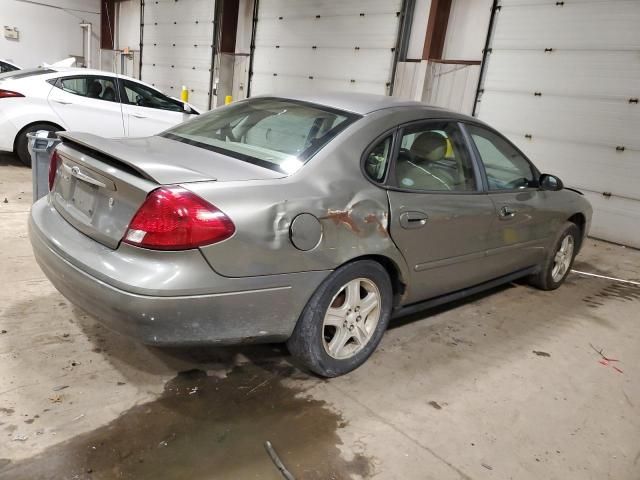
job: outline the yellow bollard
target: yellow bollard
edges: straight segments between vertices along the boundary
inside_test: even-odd
[[[187,101],[188,103],[189,93],[189,92],[186,86],[182,86],[181,95],[181,100],[186,103]]]
[[[232,103],[232,97],[231,95],[227,95],[226,97],[225,95],[225,105],[227,105],[231,103]]]

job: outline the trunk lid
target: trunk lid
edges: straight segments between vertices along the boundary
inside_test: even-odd
[[[135,138],[109,139],[86,133],[64,133],[59,136],[79,146],[87,148],[123,163],[139,172],[143,176],[161,185],[176,184],[203,181],[229,181],[270,179],[282,177],[283,174],[205,149],[158,136]]]
[[[59,133],[63,140],[56,150],[60,158],[50,200],[58,212],[75,228],[97,241],[113,249],[117,248],[131,220],[150,192],[161,185],[184,184],[192,182],[245,180],[279,178],[282,174],[216,153],[160,137],[112,140],[84,133]]]

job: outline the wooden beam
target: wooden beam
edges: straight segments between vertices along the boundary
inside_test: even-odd
[[[424,60],[441,59],[446,35],[449,17],[451,9],[452,0],[432,0],[427,26],[427,32],[426,32],[422,58]]]
[[[221,33],[220,48],[220,53],[235,53],[237,30],[239,11],[239,0],[224,0],[223,2],[221,23],[222,29]]]
[[[115,0],[102,0],[100,10],[101,14],[100,21],[101,26],[100,31],[100,48],[103,49],[114,50],[115,20]]]

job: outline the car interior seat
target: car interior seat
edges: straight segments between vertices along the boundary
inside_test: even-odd
[[[107,86],[102,94],[101,98],[104,100],[109,101],[115,101],[115,90],[111,86]]]
[[[96,80],[92,80],[88,87],[87,92],[87,96],[91,98],[100,98],[100,96],[102,92],[102,86],[99,81]]]
[[[396,169],[399,186],[410,188],[428,190],[453,190],[454,181],[448,173],[438,166],[437,162],[444,160],[447,149],[447,139],[439,133],[431,131],[418,134],[414,140],[409,150],[401,151]]]

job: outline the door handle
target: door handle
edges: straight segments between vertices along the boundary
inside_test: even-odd
[[[144,119],[148,118],[148,117],[141,115],[136,114],[132,114],[133,117],[140,119]]]
[[[512,208],[508,206],[503,206],[500,210],[499,215],[500,217],[505,218],[511,218],[515,216],[517,212],[517,210]]]
[[[59,100],[52,100],[55,102],[59,104],[65,105],[69,105],[73,103],[71,102],[70,102]]]
[[[428,218],[427,214],[420,212],[411,211],[409,212],[405,212],[400,215],[399,220],[401,227],[408,229],[415,229],[420,228],[426,225]]]

